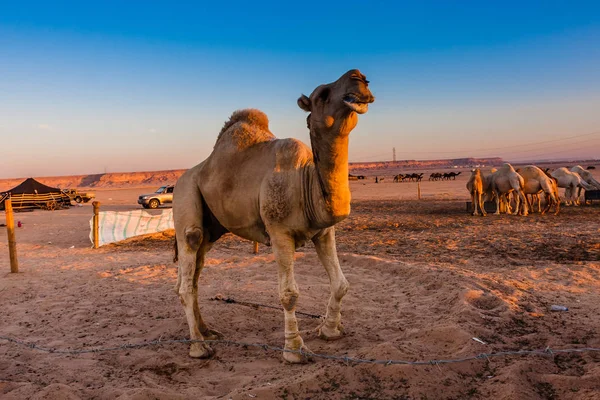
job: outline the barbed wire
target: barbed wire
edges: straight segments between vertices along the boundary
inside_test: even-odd
[[[377,364],[386,366],[393,365],[434,365],[460,363],[468,361],[481,360],[490,361],[491,358],[518,355],[522,356],[526,355],[553,356],[557,354],[568,353],[600,352],[600,348],[551,349],[547,347],[543,350],[530,350],[508,351],[492,353],[482,353],[472,356],[450,359],[438,359],[423,361],[393,360],[395,359],[383,360],[322,354],[298,350],[293,350],[265,344],[241,342],[226,340],[201,340],[183,339],[157,340],[141,343],[129,343],[118,346],[84,349],[67,349],[45,348],[26,341],[5,336],[0,336],[0,340],[7,341],[30,349],[48,353],[73,355],[91,353],[97,353],[113,351],[138,349],[146,347],[173,344],[187,344],[196,343],[219,344],[258,348],[268,351],[273,351],[299,354],[309,358],[318,358],[343,362],[347,364]]]
[[[257,308],[261,307],[266,308],[275,309],[280,311],[284,311],[282,307],[252,302],[242,301],[236,300],[232,298],[228,297],[223,297],[220,295],[216,296],[208,299],[214,301],[221,301],[228,304],[237,304]],[[315,319],[320,319],[324,317],[321,315],[306,313],[307,312],[296,311],[295,313],[296,315],[309,317]]]

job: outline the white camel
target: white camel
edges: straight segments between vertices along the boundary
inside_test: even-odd
[[[579,197],[576,194],[576,188],[582,188],[586,190],[593,190],[596,188],[582,179],[578,173],[570,171],[566,167],[562,167],[555,170],[551,173],[551,176],[557,179],[558,187],[565,188],[565,192],[564,196],[565,200],[565,205],[569,206],[572,205],[580,205]]]
[[[500,215],[500,206],[501,198],[506,196],[507,204],[508,202],[508,196],[511,192],[515,192],[515,201],[516,205],[513,214],[521,213],[524,216],[528,215],[528,208],[526,199],[523,192],[524,180],[509,163],[504,163],[497,171],[491,174],[491,191],[496,197],[496,215]],[[510,213],[510,208],[507,208],[507,212]]]
[[[596,180],[591,172],[585,169],[578,165],[571,168],[571,172],[577,173],[581,178],[584,181],[590,185],[595,187],[595,189],[600,190],[600,183]],[[578,189],[577,196],[578,200],[580,198],[583,187],[580,186]]]
[[[538,211],[544,214],[554,205],[556,209],[555,214],[558,214],[560,208],[559,206],[560,202],[558,196],[558,188],[554,179],[548,176],[546,173],[536,166],[532,165],[528,165],[520,169],[519,174],[524,178],[524,187],[523,191],[525,195],[532,195],[537,198],[538,206]],[[541,201],[539,195],[542,191],[545,195],[546,201],[546,206],[542,212],[541,208]]]

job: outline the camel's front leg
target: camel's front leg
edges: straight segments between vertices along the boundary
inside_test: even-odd
[[[344,332],[341,323],[341,300],[348,290],[349,285],[341,269],[337,255],[335,240],[335,229],[332,227],[327,229],[325,234],[317,238],[313,239],[319,259],[325,268],[330,280],[330,288],[331,292],[327,310],[324,322],[319,328],[319,336],[324,339],[329,340],[334,340],[342,337]],[[478,207],[474,201],[474,208]]]
[[[271,238],[273,246],[273,251],[278,264],[279,294],[281,303],[284,309],[285,333],[285,350],[300,351],[310,354],[310,350],[305,346],[302,338],[299,332],[297,320],[295,314],[296,305],[299,295],[299,291],[295,280],[293,267],[295,248],[295,243],[292,237],[285,234],[272,234]],[[294,363],[303,363],[308,361],[309,357],[303,354],[288,352],[283,352],[283,357],[287,362]]]
[[[573,187],[572,192],[573,199],[573,203],[575,206],[579,206],[581,204],[580,199],[582,188],[583,187],[579,186],[577,187]]]

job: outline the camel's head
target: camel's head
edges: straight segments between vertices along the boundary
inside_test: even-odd
[[[357,125],[357,114],[365,114],[368,110],[368,104],[374,102],[374,97],[368,87],[368,80],[360,71],[355,69],[347,72],[333,83],[321,85],[315,89],[309,97],[303,95],[297,100],[300,108],[310,113],[307,119],[309,129],[313,128],[319,131],[334,131],[346,136]]]

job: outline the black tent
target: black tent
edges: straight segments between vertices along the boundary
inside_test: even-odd
[[[17,186],[7,191],[0,194],[0,208],[4,208],[4,200],[10,196],[14,209],[40,208],[49,209],[54,209],[71,205],[69,196],[64,193],[59,189],[48,186],[41,183],[32,178],[29,178]]]

